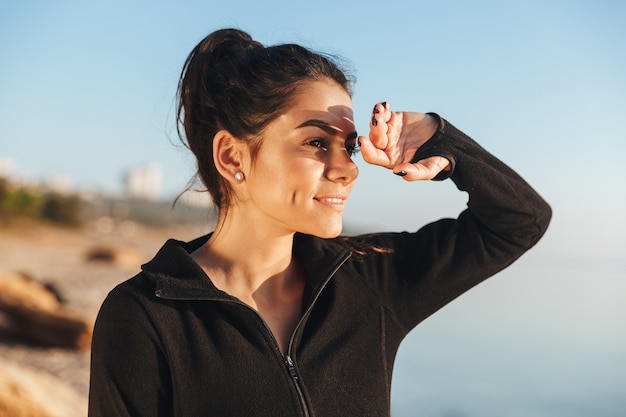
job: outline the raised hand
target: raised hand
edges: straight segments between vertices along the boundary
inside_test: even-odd
[[[361,152],[364,160],[370,164],[377,165],[390,169],[397,175],[402,176],[406,181],[425,180],[430,180],[443,170],[449,169],[449,162],[445,157],[435,156],[414,163],[410,163],[418,148],[432,137],[437,128],[437,122],[435,118],[427,114],[414,112],[392,112],[388,103],[382,102],[375,105],[371,116],[369,137],[361,136],[359,139]]]

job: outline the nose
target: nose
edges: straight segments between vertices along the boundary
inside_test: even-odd
[[[358,176],[359,171],[357,166],[344,148],[337,148],[329,153],[326,163],[326,177],[330,180],[336,182],[340,182],[348,184],[354,181]]]

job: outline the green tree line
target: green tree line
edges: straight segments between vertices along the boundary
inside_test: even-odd
[[[0,177],[0,218],[3,223],[7,223],[16,218],[30,218],[39,219],[66,225],[79,225],[81,221],[80,219],[81,209],[80,199],[75,195],[67,195],[58,193],[51,191],[42,191],[35,189],[13,184],[6,179]]]

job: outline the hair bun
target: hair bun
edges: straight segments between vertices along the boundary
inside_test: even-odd
[[[197,53],[202,54],[204,58],[211,67],[215,67],[221,63],[232,61],[246,52],[252,49],[263,48],[262,44],[256,41],[247,33],[238,29],[227,28],[215,31],[208,36],[198,45],[199,49]]]

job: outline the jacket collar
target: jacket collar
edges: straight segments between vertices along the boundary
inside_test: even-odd
[[[210,238],[210,233],[187,243],[172,239],[168,240],[151,261],[142,266],[142,271],[155,285],[155,294],[159,297],[169,299],[210,299],[233,300],[234,298],[214,286],[210,279],[190,255],[194,251],[204,244]],[[296,234],[294,238],[294,255],[305,271],[309,288],[314,293],[320,290],[334,273],[351,255],[350,251],[334,239],[322,239],[310,235]]]

